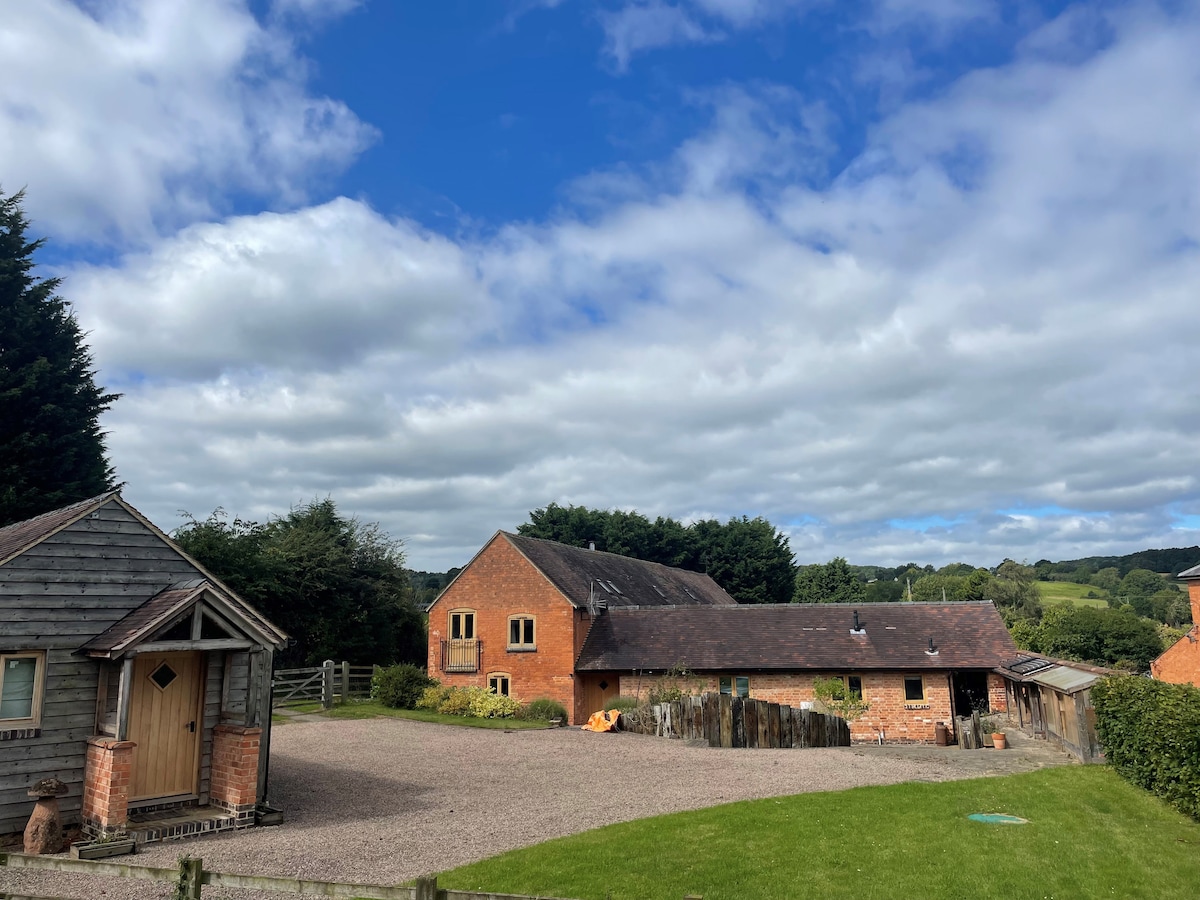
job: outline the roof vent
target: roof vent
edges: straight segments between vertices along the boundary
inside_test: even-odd
[[[589,540],[588,545],[588,551],[595,551],[596,549],[595,540]]]
[[[925,652],[928,656],[934,656],[938,655],[939,651],[934,642],[932,636],[930,636],[928,642],[928,647]]]
[[[850,632],[852,634],[859,635],[863,635],[866,633],[865,628],[860,621],[859,613],[856,609],[853,613],[853,626]]]

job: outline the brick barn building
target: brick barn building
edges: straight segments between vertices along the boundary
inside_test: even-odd
[[[1178,577],[1187,582],[1193,623],[1189,631],[1151,664],[1151,673],[1154,678],[1166,682],[1180,684],[1190,684],[1200,687],[1200,564],[1181,573]]]
[[[898,742],[932,742],[936,724],[976,709],[1005,710],[1004,680],[993,671],[1017,651],[998,613],[990,603],[915,603],[740,606],[707,575],[592,550],[498,532],[429,608],[429,672],[447,685],[488,687],[526,701],[545,696],[562,702],[577,724],[614,696],[643,696],[668,669],[687,668],[694,689],[727,692],[797,706],[813,700],[813,681],[816,676],[842,678],[848,690],[861,692],[871,709],[851,727],[853,739]]]

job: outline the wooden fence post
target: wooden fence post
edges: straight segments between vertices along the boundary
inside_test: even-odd
[[[414,895],[414,900],[437,900],[438,891],[437,886],[437,879],[434,875],[433,877],[418,877],[416,881]]]
[[[179,861],[180,874],[179,879],[179,895],[182,900],[200,900],[202,887],[202,859],[198,858],[182,857]]]
[[[341,664],[341,702],[345,704],[349,702],[350,698],[350,665],[348,661],[343,661]]]
[[[335,664],[333,660],[326,660],[323,665],[322,670],[322,707],[329,710],[334,704],[334,670]]]

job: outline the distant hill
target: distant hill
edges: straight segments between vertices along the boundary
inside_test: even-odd
[[[1200,546],[1182,548],[1150,549],[1122,556],[1090,557],[1051,563],[1047,560],[1041,560],[1035,565],[1039,570],[1049,564],[1049,572],[1056,574],[1069,574],[1084,566],[1096,571],[1106,568],[1117,568],[1122,577],[1134,569],[1146,569],[1157,573],[1175,575],[1200,563]]]

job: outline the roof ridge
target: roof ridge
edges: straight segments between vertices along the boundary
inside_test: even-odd
[[[119,498],[120,490],[114,489],[109,491],[50,510],[29,518],[0,527],[0,565],[7,563],[55,533],[81,518],[89,509],[97,508],[115,497]],[[9,547],[5,547],[6,539],[18,535],[27,530],[29,535]],[[54,524],[41,529],[35,526],[43,520],[54,520]]]

